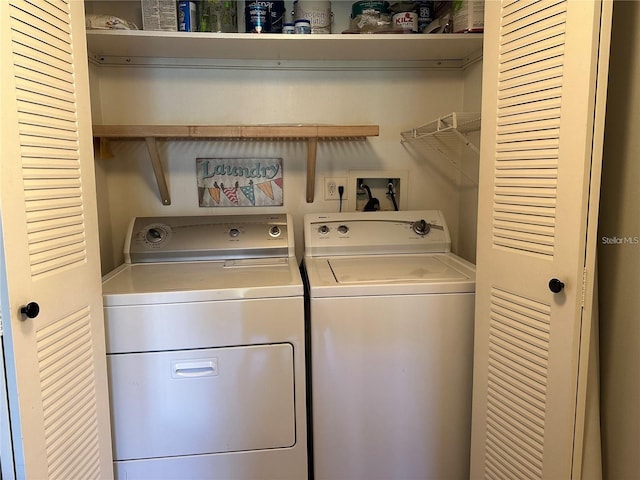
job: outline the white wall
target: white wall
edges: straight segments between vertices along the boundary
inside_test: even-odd
[[[614,5],[614,21],[610,67],[599,227],[600,247],[598,251],[599,285],[600,302],[602,425],[603,454],[605,478],[614,480],[637,479],[640,471],[640,321],[640,244],[617,244],[608,239],[631,237],[640,238],[640,190],[638,186],[640,175],[640,143],[638,139],[640,128],[640,32],[640,2],[616,1]]]
[[[283,123],[380,124],[380,135],[363,142],[342,142],[320,143],[317,157],[316,200],[310,204],[305,203],[306,170],[306,144],[299,142],[244,142],[168,141],[160,143],[172,199],[172,206],[161,205],[143,141],[112,142],[115,158],[97,160],[98,177],[104,182],[100,190],[101,224],[105,226],[102,242],[111,241],[103,249],[103,271],[107,271],[120,263],[125,228],[133,215],[196,215],[283,211],[294,215],[298,257],[302,252],[302,217],[305,212],[337,211],[339,202],[325,202],[322,197],[324,176],[347,175],[349,170],[403,170],[409,172],[408,205],[400,205],[401,209],[442,209],[448,221],[456,251],[460,242],[460,230],[465,232],[465,242],[475,244],[475,224],[465,216],[466,225],[460,226],[460,174],[452,164],[433,152],[405,148],[400,141],[400,132],[463,108],[463,102],[479,107],[479,88],[464,96],[466,72],[459,70],[387,69],[382,65],[375,69],[317,70],[311,64],[292,69],[272,67],[265,69],[246,68],[92,67],[92,95],[94,123],[112,124],[244,124]],[[284,182],[284,207],[239,208],[198,208],[195,169],[196,157],[235,157],[274,156],[283,158]],[[475,79],[481,67],[470,68]],[[354,199],[349,199],[343,209],[350,209]]]

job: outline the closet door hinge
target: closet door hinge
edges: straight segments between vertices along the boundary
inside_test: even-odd
[[[586,291],[587,277],[587,269],[585,266],[583,269],[582,282],[581,303],[581,307],[584,308],[585,304]]]

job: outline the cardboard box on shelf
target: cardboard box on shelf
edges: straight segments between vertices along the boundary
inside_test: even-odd
[[[177,2],[174,0],[141,0],[142,12],[142,20],[143,30],[170,31],[177,31]]]

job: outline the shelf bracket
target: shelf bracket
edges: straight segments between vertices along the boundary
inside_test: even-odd
[[[306,199],[307,203],[314,203],[315,186],[317,146],[317,137],[312,137],[307,140],[307,158],[306,173],[307,177],[306,194]]]
[[[157,145],[156,138],[154,137],[145,137],[145,140],[156,180],[163,205],[171,205],[171,200],[170,195],[166,180],[166,176]]]
[[[470,149],[477,155],[481,154],[480,153],[479,149],[472,143],[466,135],[462,133],[457,130],[453,130],[453,131],[459,139],[461,143]]]
[[[100,142],[100,146],[101,158],[111,158],[114,156],[109,141],[106,139],[102,139],[101,137]]]

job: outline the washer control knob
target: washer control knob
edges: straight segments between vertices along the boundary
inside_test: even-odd
[[[431,228],[429,223],[428,223],[423,219],[416,221],[412,224],[412,228],[415,233],[419,235],[423,236],[429,233],[430,229]]]
[[[166,231],[160,228],[154,227],[148,230],[145,236],[145,239],[152,244],[156,244],[162,241],[166,236]]]
[[[318,230],[319,233],[324,235],[329,233],[329,228],[327,225],[323,225],[319,227]]]
[[[281,235],[281,230],[279,226],[275,225],[269,229],[269,235],[272,237],[277,237]]]
[[[347,234],[349,231],[349,227],[345,225],[340,225],[337,229],[339,233],[343,234]]]
[[[239,236],[240,234],[240,230],[237,228],[231,228],[229,231],[229,233],[230,237],[234,238]]]

